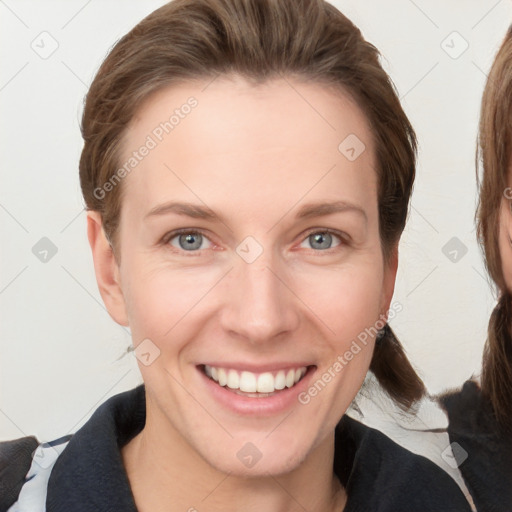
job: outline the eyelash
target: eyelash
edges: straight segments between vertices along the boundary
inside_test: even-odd
[[[187,251],[170,246],[170,241],[176,237],[183,234],[200,234],[209,240],[208,236],[200,229],[182,228],[168,233],[161,239],[161,245],[168,247],[172,247],[171,250],[183,253],[191,253],[186,256],[196,255],[207,249],[203,249],[191,251]],[[313,234],[318,233],[334,235],[340,239],[340,242],[337,246],[327,249],[320,250],[310,249],[316,253],[330,254],[338,249],[338,250],[348,244],[347,235],[336,230],[325,228],[313,228],[304,235],[301,243]]]

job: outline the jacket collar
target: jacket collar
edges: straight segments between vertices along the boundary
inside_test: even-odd
[[[91,510],[137,512],[127,475],[122,462],[120,448],[141,431],[145,424],[145,388],[143,384],[133,389],[113,396],[100,406],[86,423],[73,436],[55,464],[49,480],[46,506],[48,512],[62,512],[66,511],[83,512]]]
[[[470,512],[470,507],[456,483],[441,469],[426,458],[415,455],[395,443],[381,432],[366,426],[345,415],[336,427],[334,470],[348,494],[348,501],[344,512],[353,512],[357,510],[388,512],[431,511]],[[47,512],[72,512],[111,511],[137,512],[135,503],[121,456],[120,448],[141,431],[145,425],[146,405],[144,384],[133,389],[113,396],[100,406],[85,425],[75,433],[55,463],[49,479],[46,504]]]

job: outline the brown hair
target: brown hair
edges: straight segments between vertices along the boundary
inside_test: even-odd
[[[498,302],[490,318],[488,329],[488,336],[484,350],[482,378],[482,391],[490,400],[496,417],[501,426],[512,431],[512,338],[511,334],[512,314],[511,296],[505,284],[499,247],[500,208],[506,191],[511,160],[512,130],[512,26],[511,26],[497,54],[489,74],[482,98],[477,155],[477,164],[480,160],[482,170],[481,177],[477,174],[480,189],[477,213],[477,233],[484,252],[486,266],[490,276],[496,285],[499,297]]]
[[[179,81],[213,78],[218,75],[238,74],[249,80],[261,82],[284,75],[336,87],[352,96],[369,120],[376,148],[380,234],[385,258],[389,257],[404,228],[415,175],[416,145],[415,134],[401,106],[393,84],[381,66],[377,49],[363,38],[358,28],[332,5],[322,0],[174,0],[150,14],[116,44],[101,66],[88,92],[82,122],[82,133],[85,143],[80,161],[80,181],[87,208],[101,213],[105,233],[115,248],[120,215],[122,186],[114,187],[105,198],[94,193],[114,175],[119,164],[123,136],[137,109],[150,94]],[[375,351],[372,368],[387,390],[406,408],[424,394],[424,386],[407,360],[399,343],[389,330]]]

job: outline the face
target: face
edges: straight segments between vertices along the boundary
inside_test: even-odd
[[[147,423],[165,438],[178,440],[214,468],[237,475],[281,474],[296,467],[332,436],[335,426],[360,388],[370,363],[375,339],[364,330],[373,327],[387,311],[393,291],[397,260],[385,264],[379,234],[376,165],[373,142],[364,114],[348,96],[319,85],[277,80],[253,87],[240,78],[218,78],[211,83],[188,83],[158,92],[143,105],[126,134],[123,164],[137,153],[144,154],[122,182],[123,198],[119,237],[120,265],[110,258],[101,237],[93,234],[98,217],[90,213],[90,233],[100,289],[113,319],[131,328],[134,346],[145,347],[138,363],[147,390]],[[178,108],[171,130],[164,124]],[[138,150],[143,146],[152,146],[147,152]]]
[[[508,290],[512,293],[512,205],[512,188],[508,187],[506,190],[502,198],[500,207],[499,234],[499,246],[502,268],[505,284]]]

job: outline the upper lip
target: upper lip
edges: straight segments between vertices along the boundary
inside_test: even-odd
[[[212,367],[237,370],[238,371],[248,371],[254,373],[259,373],[270,372],[289,369],[298,369],[296,368],[315,366],[310,362],[291,362],[287,361],[263,364],[247,363],[227,361],[211,361],[198,366],[204,366],[205,364]]]

